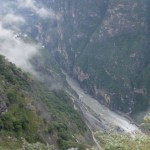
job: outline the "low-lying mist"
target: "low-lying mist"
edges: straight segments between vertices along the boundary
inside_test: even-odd
[[[0,54],[4,55],[8,60],[15,64],[19,67],[29,72],[33,72],[33,70],[32,66],[29,61],[33,55],[38,54],[38,48],[37,46],[33,44],[25,43],[22,39],[18,38],[17,37],[13,32],[12,30],[6,29],[1,26],[3,25],[0,25]]]
[[[36,16],[36,18],[39,17],[39,20],[48,19],[59,19],[60,15],[56,14],[51,8],[47,8],[40,3],[36,3],[36,1],[32,0],[15,0],[13,1],[9,0],[5,0],[7,1],[2,1],[0,7],[0,54],[5,56],[9,61],[13,63],[18,67],[24,70],[24,71],[32,73],[37,78],[42,82],[48,84],[49,88],[56,89],[61,88],[61,81],[57,81],[61,78],[57,73],[53,72],[53,69],[50,69],[53,64],[52,65],[50,61],[48,65],[45,65],[46,62],[44,56],[39,54],[41,54],[41,48],[40,44],[35,43],[29,38],[30,34],[26,33],[27,29],[32,30],[32,25],[34,30],[34,23],[30,25],[30,21],[36,19],[34,18],[30,18]],[[32,62],[36,60],[36,64]],[[36,56],[38,55],[39,57]]]
[[[2,1],[0,8],[0,54],[4,55],[8,60],[15,64],[19,67],[26,71],[33,73],[34,73],[34,70],[32,66],[29,61],[33,55],[38,54],[38,46],[32,43],[32,44],[26,42],[17,35],[20,34],[21,34],[21,27],[26,24],[26,20],[24,18],[22,14],[17,13],[17,9],[19,9],[19,2],[15,1]]]

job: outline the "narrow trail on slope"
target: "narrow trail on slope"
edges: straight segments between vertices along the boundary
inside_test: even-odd
[[[98,149],[99,150],[103,150],[103,149],[100,145],[96,138],[95,137],[94,133],[90,128],[89,126],[90,132],[91,130],[92,137]]]
[[[103,149],[100,145],[96,138],[95,137],[94,133],[92,131],[92,136],[95,143],[98,149],[99,150],[103,150]]]

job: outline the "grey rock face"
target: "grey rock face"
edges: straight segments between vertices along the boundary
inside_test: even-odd
[[[64,69],[78,81],[83,89],[104,104],[112,109],[122,111],[130,114],[135,112],[144,110],[148,107],[150,91],[149,70],[149,55],[150,57],[149,48],[150,48],[149,44],[150,10],[149,6],[150,4],[148,0],[100,0],[78,0],[74,1],[68,0],[63,1],[59,0],[53,1],[44,0],[42,1],[37,1],[31,6],[27,5],[21,6],[16,1],[9,3],[8,7],[15,7],[15,13],[21,15],[26,21],[25,25],[20,26],[20,31],[33,39],[45,47],[48,51],[45,59],[51,61],[51,65],[55,63]],[[2,13],[6,13],[4,9]]]

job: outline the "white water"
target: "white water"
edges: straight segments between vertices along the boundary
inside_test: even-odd
[[[133,124],[126,118],[110,110],[103,105],[102,105],[96,100],[89,95],[84,93],[84,91],[80,88],[78,84],[66,74],[66,79],[68,83],[72,88],[79,96],[79,98],[82,103],[83,106],[85,106],[80,108],[83,109],[81,108],[87,109],[88,107],[92,113],[96,114],[96,116],[102,120],[99,122],[105,122],[106,125],[112,127],[118,127],[124,131],[131,134],[137,133],[141,133],[141,132],[137,126]],[[86,112],[86,115],[90,116],[90,117],[95,119],[96,120],[98,119],[93,117],[92,114]]]

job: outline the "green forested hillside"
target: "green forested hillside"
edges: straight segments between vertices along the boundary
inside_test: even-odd
[[[13,64],[9,62],[2,56],[0,56],[0,149],[3,150],[15,149],[21,148],[23,138],[30,143],[41,142],[48,143],[65,150],[71,147],[79,147],[79,149],[84,149],[84,142],[86,146],[85,137],[84,138],[85,133],[89,133],[81,117],[78,112],[74,110],[72,102],[68,96],[62,91],[50,91],[43,85],[35,79],[29,74],[25,73],[20,69],[19,69]],[[76,140],[82,138],[81,143],[77,143]]]
[[[119,134],[112,130],[111,132],[99,132],[95,133],[95,135],[98,141],[105,150],[138,150],[149,150],[150,144],[150,136],[148,135],[150,132],[150,114],[147,114],[144,118],[144,123],[143,121],[142,128],[146,130],[147,135],[145,134],[140,134],[142,135],[136,134],[132,137],[128,134]]]

